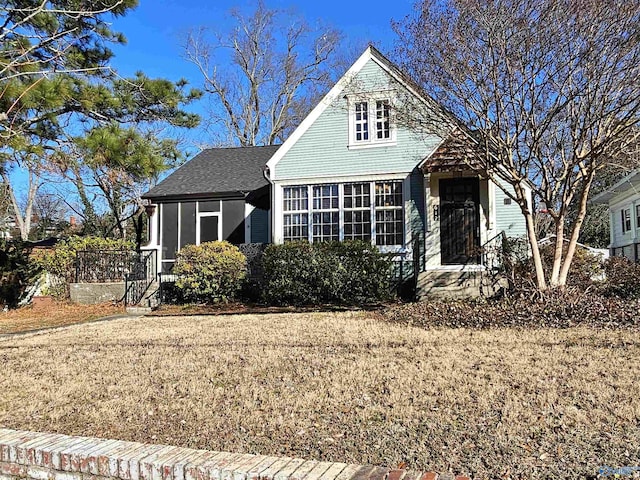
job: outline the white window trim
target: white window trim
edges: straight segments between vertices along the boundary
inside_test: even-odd
[[[397,123],[395,119],[393,104],[394,93],[391,91],[385,91],[366,94],[356,94],[347,96],[348,110],[348,116],[349,140],[348,149],[353,150],[380,147],[389,146],[393,146],[397,144]],[[386,100],[390,103],[390,137],[387,139],[377,139],[376,120],[376,101]],[[360,141],[356,140],[356,114],[355,109],[356,103],[367,102],[368,108],[368,127],[369,139]]]
[[[219,212],[199,212],[199,202],[196,202],[196,245],[200,245],[200,238],[201,228],[200,221],[202,217],[209,217],[214,216],[218,217],[218,241],[221,241],[223,239],[222,234],[223,230],[222,227],[222,201],[220,201]]]

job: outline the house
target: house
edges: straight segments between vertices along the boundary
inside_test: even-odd
[[[436,133],[417,132],[401,120],[398,106],[410,99],[435,110],[438,105],[422,94],[402,72],[373,47],[369,47],[282,145],[261,150],[231,149],[226,152],[230,158],[252,158],[251,165],[229,164],[256,178],[263,173],[256,151],[262,154],[265,178],[270,182],[269,241],[276,243],[298,240],[323,241],[358,239],[371,242],[383,251],[419,258],[420,270],[426,272],[472,272],[481,270],[480,247],[503,233],[510,236],[526,236],[525,224],[518,205],[478,167],[473,157],[481,152],[472,137],[452,119],[443,119]],[[144,196],[159,205],[163,218],[171,218],[170,224],[160,220],[159,235],[152,238],[162,250],[163,261],[168,262],[179,247],[194,240],[203,241],[196,232],[187,237],[176,232],[177,225],[185,221],[185,213],[177,220],[177,206],[169,207],[165,196],[158,195],[166,185],[177,185],[169,191],[175,201],[185,199],[187,185],[194,177],[183,180],[191,162],[198,162],[198,185],[189,190],[193,196],[206,189],[217,192],[231,188],[218,186],[218,176],[207,172],[213,165],[197,157]],[[188,222],[201,221],[202,208],[189,207]],[[216,150],[204,152],[210,161],[222,151]],[[223,234],[214,238],[228,238]],[[245,209],[247,219],[250,209]]]
[[[591,202],[597,204],[605,204],[609,205],[610,225],[610,255],[624,256],[633,261],[640,261],[640,170],[635,170],[609,188],[594,197]]]
[[[264,166],[278,148],[276,146],[238,148],[214,148],[205,150],[186,163],[141,197],[151,204],[146,209],[150,215],[149,241],[144,250],[157,250],[157,272],[169,273],[173,266],[176,252],[186,245],[218,240],[226,240],[234,244],[249,243],[267,243],[270,237],[269,217],[270,185],[263,173]]]

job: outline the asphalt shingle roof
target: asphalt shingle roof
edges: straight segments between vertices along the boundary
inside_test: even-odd
[[[254,191],[269,184],[263,175],[263,169],[267,162],[280,146],[271,146],[224,148],[213,148],[205,150],[186,163],[145,194],[143,198],[159,199],[165,197],[174,197],[194,195],[212,195]]]

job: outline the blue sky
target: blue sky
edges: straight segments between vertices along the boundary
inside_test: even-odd
[[[124,76],[130,76],[139,70],[154,78],[165,78],[175,81],[185,77],[193,87],[202,87],[201,75],[193,64],[184,59],[183,39],[190,29],[204,27],[214,30],[227,27],[229,9],[236,8],[246,12],[254,9],[258,2],[243,0],[139,0],[139,6],[124,17],[114,19],[113,28],[126,36],[127,44],[123,46],[112,46],[115,54],[111,64]],[[346,47],[362,46],[371,41],[384,52],[389,52],[394,47],[395,35],[391,27],[391,21],[401,19],[412,12],[414,0],[394,0],[390,2],[355,0],[265,0],[266,8],[290,10],[303,17],[310,25],[321,24],[340,30],[344,34]],[[182,134],[185,139],[182,147],[189,158],[199,151],[195,146],[209,143],[208,136],[202,127]],[[26,172],[17,169],[12,172],[19,198],[23,196],[26,183]],[[205,100],[189,106],[189,110],[202,115],[206,113]],[[65,185],[48,185],[55,190]]]
[[[113,27],[127,37],[128,45],[114,48],[115,55],[112,64],[122,74],[128,76],[140,70],[151,77],[161,77],[175,80],[186,78],[193,87],[201,87],[201,76],[194,65],[184,59],[184,37],[189,30],[197,27],[224,28],[230,8],[238,8],[244,11],[250,11],[256,6],[256,1],[220,0],[215,1],[179,0],[140,0],[138,8],[127,15],[115,21]],[[372,40],[384,53],[392,49],[395,39],[391,26],[391,19],[399,20],[409,14],[413,7],[413,0],[397,0],[390,2],[355,0],[329,0],[321,1],[299,0],[265,0],[267,8],[290,9],[302,16],[311,24],[320,23],[341,30],[345,37],[347,45],[363,45]],[[187,135],[197,143],[206,143],[206,136],[202,130],[195,130]],[[204,113],[204,101],[189,108],[200,114]]]

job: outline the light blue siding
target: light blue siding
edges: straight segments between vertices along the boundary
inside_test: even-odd
[[[327,177],[395,173],[409,173],[440,144],[440,138],[434,135],[421,135],[413,133],[398,120],[396,144],[389,146],[379,146],[367,148],[349,149],[349,121],[348,102],[345,95],[351,92],[376,92],[389,90],[391,78],[373,59],[368,62],[334,103],[329,106],[275,166],[274,179],[285,180],[316,177]]]
[[[424,241],[426,228],[425,223],[425,200],[424,177],[423,173],[416,168],[411,174],[409,179],[410,187],[410,191],[408,211],[410,230],[407,235],[407,241],[413,248],[415,240],[419,240],[418,245],[419,250],[420,266],[422,269],[424,260],[424,249],[425,245]]]
[[[513,188],[508,185],[502,184],[502,187],[496,185],[495,192],[496,226],[497,232],[504,231],[509,237],[526,236],[526,225],[524,217],[518,204],[512,199],[510,204],[505,204],[505,199],[510,198],[501,188],[506,188],[508,191],[513,192]]]

